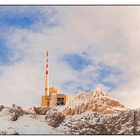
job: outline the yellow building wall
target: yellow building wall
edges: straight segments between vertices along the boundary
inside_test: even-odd
[[[42,107],[47,106],[46,96],[42,96],[41,99],[41,105]]]
[[[72,97],[68,96],[64,94],[59,94],[59,89],[54,87],[50,87],[52,88],[49,88],[49,94],[51,95],[45,95],[41,97],[41,107],[45,107],[49,109],[53,108],[53,107],[57,106],[57,98],[64,98],[64,103],[67,104],[72,100]]]
[[[41,107],[45,107],[49,108],[50,106],[50,97],[48,96],[42,96],[41,103]]]
[[[50,94],[55,93],[59,93],[59,89],[55,87],[51,87],[50,89],[49,87],[49,92]]]
[[[57,105],[57,93],[51,93],[50,96],[51,97],[50,102],[50,108],[56,107]]]

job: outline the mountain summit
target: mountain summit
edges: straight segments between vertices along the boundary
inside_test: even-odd
[[[98,89],[93,90],[88,93],[81,93],[79,94],[75,97],[73,99],[70,103],[65,106],[63,111],[62,112],[66,115],[71,115],[80,114],[84,112],[96,112],[107,115],[114,115],[121,111],[129,109],[128,108],[128,107],[122,103],[116,100],[109,97],[108,98],[108,93],[103,90],[98,88]]]

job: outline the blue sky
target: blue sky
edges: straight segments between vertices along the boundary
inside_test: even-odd
[[[2,63],[4,65],[9,65],[15,62],[11,60],[14,54],[14,49],[11,49],[9,45],[8,47],[7,40],[7,36],[12,36],[12,32],[17,28],[26,29],[34,29],[33,25],[36,24],[38,24],[39,20],[38,16],[39,17],[43,15],[39,12],[40,10],[36,8],[34,12],[32,12],[32,9],[28,10],[28,12],[23,11],[19,8],[21,7],[12,7],[14,8],[8,7],[0,7],[0,36],[1,34],[0,41],[0,49],[1,47],[0,56],[0,63]],[[17,61],[16,59],[15,61]],[[12,28],[14,29],[11,29]]]
[[[11,65],[18,61],[19,61],[19,63],[23,61],[24,57],[26,57],[26,53],[20,51],[20,48],[18,49],[14,48],[13,44],[9,44],[8,41],[8,37],[13,35],[11,33],[15,31],[13,30],[25,30],[30,32],[31,30],[34,34],[37,33],[33,31],[41,32],[40,31],[39,26],[43,27],[48,28],[49,31],[52,28],[59,27],[58,21],[56,19],[53,23],[50,19],[55,16],[58,15],[57,11],[52,8],[53,10],[48,14],[44,14],[46,13],[39,7],[25,7],[27,8],[21,7],[0,7],[0,25],[1,27],[6,29],[7,33],[3,33],[3,29],[0,31],[3,36],[0,40],[0,49],[1,47],[0,55],[0,59],[1,65]],[[73,87],[73,94],[78,91],[81,90],[87,91],[91,89],[96,87],[96,85],[101,84],[105,85],[106,86],[111,90],[115,89],[120,84],[110,83],[109,81],[105,82],[104,79],[111,74],[116,75],[118,76],[116,78],[120,76],[120,72],[114,66],[114,68],[109,66],[105,64],[96,64],[95,66],[94,61],[93,61],[88,58],[88,51],[84,51],[86,52],[76,53],[71,53],[63,54],[62,59],[59,61],[63,61],[68,67],[72,71],[77,73],[76,77],[80,80],[79,81],[70,79],[63,82],[61,86],[63,88],[64,88],[66,92],[68,89]],[[97,69],[95,72],[83,73],[83,70],[90,65],[94,65]],[[12,58],[15,54],[15,52],[19,54],[18,58],[12,61]],[[84,81],[85,77],[89,82],[80,84],[80,82]],[[91,75],[98,75],[96,79],[94,78],[96,77]],[[22,40],[23,44],[27,40]],[[22,47],[22,43],[21,45],[20,47]],[[13,48],[10,47],[13,46]],[[51,77],[50,80],[51,82]]]
[[[100,87],[110,92],[110,95],[127,103],[131,101],[133,106],[138,106],[140,101],[134,102],[139,96],[139,74],[140,76],[139,57],[140,51],[138,47],[140,43],[139,40],[139,21],[135,15],[139,13],[139,8],[118,8],[92,7],[88,8],[84,7],[57,7],[47,6],[39,7],[26,6],[28,7],[20,6],[1,6],[0,11],[0,81],[1,97],[0,102],[6,104],[14,102],[18,104],[31,106],[32,105],[40,105],[40,98],[44,93],[45,69],[45,54],[47,49],[49,52],[49,68],[50,76],[49,74],[50,86],[55,86],[60,88],[60,91],[70,95],[74,95],[80,91],[89,91],[94,88]],[[130,94],[125,94],[131,91],[135,97]],[[9,97],[6,99],[3,97],[5,96]],[[130,17],[131,13],[133,16]]]
[[[37,12],[31,13],[31,10],[30,12],[25,14],[24,11],[20,11],[20,8],[16,7],[10,8],[12,7],[0,7],[0,25],[3,26],[13,26],[19,28],[17,27],[22,28],[27,28],[31,26],[32,24],[36,22],[38,16]]]
[[[43,26],[47,26],[49,30],[50,29],[56,26],[57,22],[53,22],[49,21],[49,18],[55,16],[55,10],[46,16],[42,10],[40,9],[42,8],[32,7],[24,7],[12,6],[14,7],[6,6],[1,6],[0,9],[0,36],[1,34],[0,41],[0,49],[1,47],[0,56],[0,63],[4,64],[3,65],[15,63],[13,62],[19,60],[10,61],[13,59],[11,59],[15,54],[14,49],[15,51],[15,48],[11,49],[12,44],[9,45],[7,42],[8,42],[7,38],[13,35],[14,30],[19,29],[24,30],[24,29],[29,31],[38,32],[40,31],[38,27],[39,27],[41,23]],[[18,53],[22,56],[17,59],[21,59],[21,57],[23,57],[19,49],[19,51]],[[25,41],[24,38],[27,38],[23,36],[22,39],[23,43]],[[48,9],[50,9],[49,7]]]
[[[7,29],[11,27],[17,28],[28,29],[34,30],[37,29],[36,26],[40,26],[40,24],[45,25],[43,26],[48,26],[48,28],[50,28],[55,26],[59,23],[51,21],[50,22],[50,18],[55,17],[55,16],[57,12],[55,9],[48,7],[47,9],[51,10],[51,11],[52,12],[48,12],[47,17],[41,7],[33,7],[35,6],[30,7],[30,6],[25,7],[19,6],[21,7],[15,6],[12,7],[8,6],[1,6],[0,9],[0,24],[2,28],[5,28]],[[54,9],[52,10],[50,9]],[[2,30],[4,29],[0,29]]]
[[[26,57],[30,57],[27,59],[29,59],[33,56],[31,51],[27,55],[25,50],[25,52],[21,51],[23,47],[22,44],[26,43],[27,38],[23,36],[19,34],[19,35],[17,33],[17,37],[20,35],[21,37],[26,39],[21,39],[21,43],[18,47],[14,44],[10,43],[8,39],[12,36],[14,31],[18,30],[20,31],[25,30],[23,31],[31,32],[35,35],[41,31],[41,28],[46,27],[44,28],[50,30],[54,28],[59,28],[59,14],[56,9],[52,8],[51,12],[48,13],[50,14],[45,14],[45,12],[39,7],[5,7],[0,7],[0,25],[2,28],[0,32],[2,36],[0,40],[0,49],[1,47],[0,56],[0,60],[1,66],[6,66],[15,65],[22,63]],[[118,81],[119,81],[121,74],[121,73],[116,67],[112,67],[103,63],[97,63],[92,60],[88,57],[88,50],[85,51],[72,53],[64,53],[61,57],[60,61],[64,62],[64,63],[73,73],[77,73],[74,80],[70,78],[64,81],[59,85],[56,84],[56,86],[60,86],[60,88],[66,92],[70,90],[71,89],[70,93],[67,94],[75,95],[77,91],[89,91],[93,88],[100,84],[106,86],[109,91],[113,90],[119,86],[119,82],[115,83],[111,81],[103,81],[110,75],[114,75]],[[94,66],[96,69],[96,71],[86,72],[82,72],[89,66]],[[57,17],[56,20],[50,20],[54,17]],[[34,53],[34,49],[38,49],[34,46],[32,50]],[[43,67],[43,69],[46,68],[41,65],[38,65],[38,67]],[[27,50],[29,49],[30,51],[30,44],[27,48]],[[98,49],[97,48],[96,52],[92,52],[94,53],[98,53]],[[16,59],[12,59],[12,58],[17,55]],[[28,62],[32,63],[31,65],[36,62],[32,62],[28,61]],[[6,33],[5,34],[3,29],[5,29]],[[51,82],[51,75],[50,77],[50,84]],[[83,47],[87,47],[86,45]],[[40,49],[41,51],[41,47],[40,45]],[[63,73],[66,74],[67,76],[67,73]],[[55,76],[54,79],[52,80],[55,80]],[[47,46],[46,49],[48,49]],[[63,74],[62,77],[64,76]]]
[[[93,61],[88,58],[88,51],[86,51],[79,54],[68,54],[64,56],[62,61],[66,61],[64,62],[72,69],[78,73],[77,75],[78,79],[83,79],[83,81],[86,77],[90,82],[90,84],[83,83],[87,86],[83,86],[83,88],[80,83],[73,81],[69,81],[64,84],[64,88],[67,88],[68,86],[72,87],[71,86],[75,87],[78,92],[79,88],[80,90],[87,91],[87,92],[91,90],[91,87],[96,87],[96,85],[101,84],[102,84],[108,88],[108,92],[109,91],[115,90],[115,88],[118,88],[123,82],[121,78],[122,78],[122,72],[119,68],[111,66],[107,64],[100,62],[100,63]],[[94,71],[84,74],[84,72],[82,70],[86,69],[89,66],[94,66],[96,69],[96,71],[92,72]],[[110,75],[114,77],[116,80],[117,81],[104,80],[107,79]],[[95,77],[91,75],[96,75],[96,77]],[[97,52],[92,52],[95,53]],[[96,47],[95,45],[94,47]],[[74,86],[75,85],[77,86]]]
[[[122,73],[118,68],[114,67],[112,67],[108,65],[102,63],[96,64],[90,60],[89,60],[87,56],[83,57],[78,54],[71,54],[64,56],[64,60],[69,67],[78,73],[77,76],[80,82],[80,80],[86,81],[87,78],[89,82],[87,83],[85,82],[83,86],[82,83],[81,83],[74,81],[68,81],[65,83],[64,84],[62,88],[66,88],[71,87],[75,88],[75,91],[85,91],[87,92],[91,90],[91,88],[95,88],[98,84],[102,84],[107,87],[107,88],[109,92],[113,90],[115,90],[115,88],[118,88],[122,83],[121,79]],[[90,65],[93,65],[96,69],[96,71],[89,72],[85,74],[85,73],[81,71]],[[109,81],[104,80],[106,79],[111,75],[112,77],[113,75],[116,80],[116,81]],[[95,77],[94,75],[96,75],[96,79]]]
[[[10,53],[9,55],[10,51],[9,48],[6,47],[6,41],[3,39],[1,39],[0,42],[0,49],[1,47],[0,56],[0,62],[4,64],[10,61],[10,57],[9,59]]]
[[[72,69],[77,70],[79,71],[83,69],[92,63],[90,60],[89,61],[87,57],[85,58],[81,56],[78,54],[69,54],[64,56],[62,61],[65,61]]]

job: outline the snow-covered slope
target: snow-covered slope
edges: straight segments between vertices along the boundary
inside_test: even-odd
[[[69,104],[49,110],[45,115],[38,115],[43,114],[47,111],[40,108],[34,107],[29,110],[23,110],[21,107],[13,105],[12,107],[8,107],[0,106],[0,134],[75,134],[80,134],[84,135],[91,134],[89,135],[96,134],[140,134],[140,110],[138,109],[132,110],[122,103],[109,97],[106,92],[100,89],[95,89],[88,93],[81,93],[76,96]]]
[[[24,114],[17,119],[16,121],[12,121],[11,119],[12,115],[10,111],[11,108],[9,107],[7,107],[3,109],[0,113],[0,134],[63,134],[63,132],[60,132],[58,129],[57,131],[52,127],[47,124],[45,120],[45,115],[35,115],[34,117],[34,114],[30,114],[28,115]]]
[[[71,116],[71,115],[66,116],[64,120],[61,122],[59,126],[54,128],[54,127],[48,125],[44,115],[36,115],[34,116],[33,114],[25,115],[25,114],[21,116],[15,121],[11,121],[10,118],[10,114],[9,109],[5,108],[0,113],[0,134],[74,134],[72,135],[80,134],[84,135],[91,134],[89,135],[96,134],[116,134],[140,134],[140,109],[134,110],[127,109],[129,110],[119,112],[118,115],[113,116],[109,115],[104,115],[100,113],[92,112],[84,112],[84,113]],[[53,116],[52,119],[54,119]]]

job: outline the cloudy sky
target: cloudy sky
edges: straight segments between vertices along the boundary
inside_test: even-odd
[[[59,87],[61,92],[73,96],[77,93],[83,91],[89,91],[97,87],[100,87],[108,91],[111,97],[118,99],[133,108],[140,107],[140,26],[140,6],[133,6],[90,6],[35,6],[37,7],[29,6],[25,7],[3,6],[0,9],[0,104],[12,105],[13,103],[27,107],[35,105],[39,107],[41,97],[44,93],[45,77],[45,58],[47,49],[49,52],[49,68],[50,86],[54,86]]]

